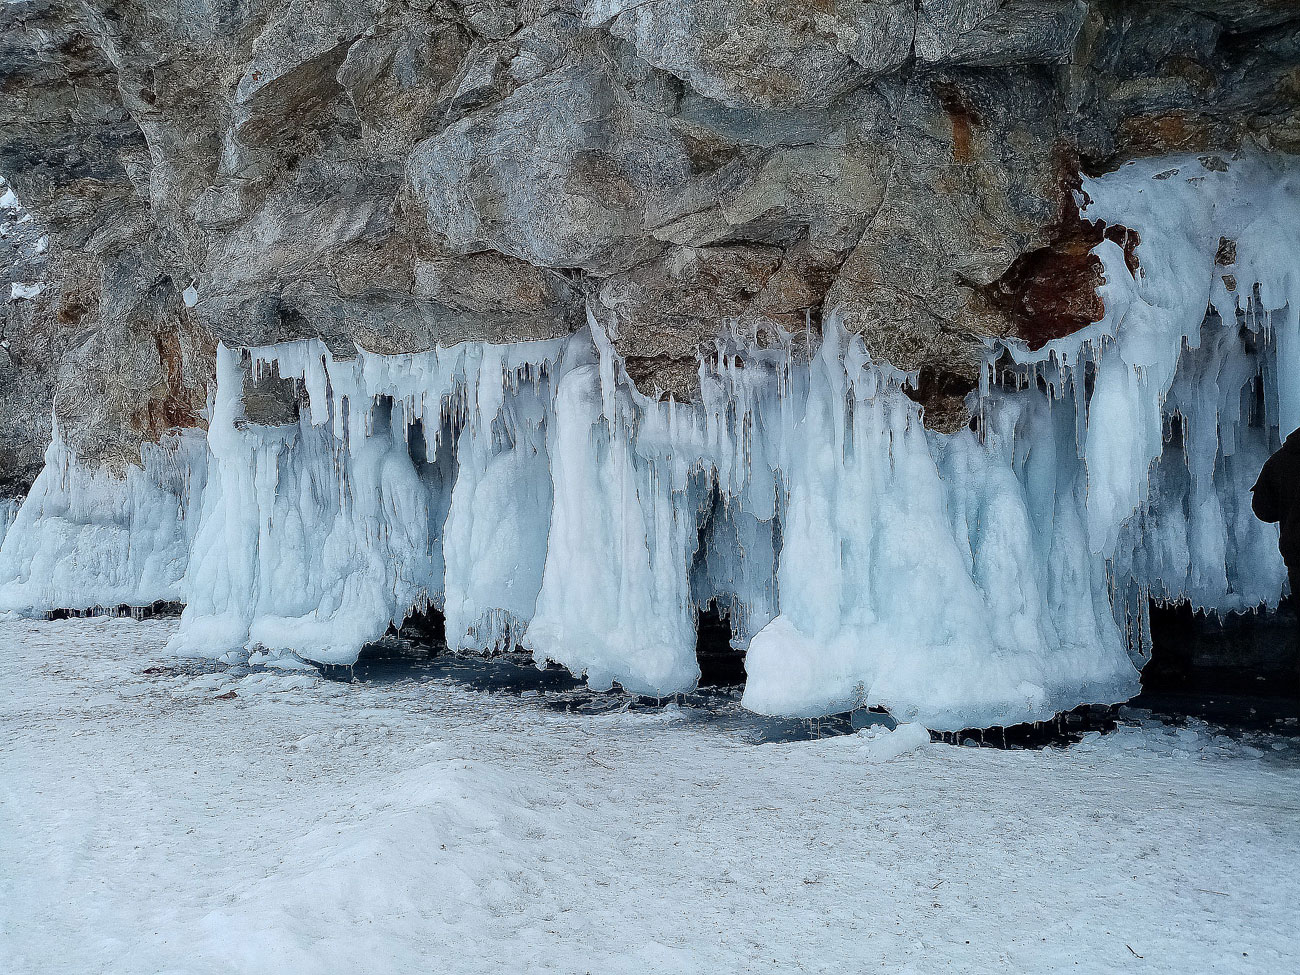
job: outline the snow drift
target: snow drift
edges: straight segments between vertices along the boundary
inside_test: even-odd
[[[991,347],[975,428],[949,436],[927,431],[905,387],[911,378],[870,360],[861,341],[830,320],[811,359],[778,338],[726,334],[701,358],[699,404],[652,401],[636,392],[599,326],[564,340],[501,346],[473,344],[409,355],[334,357],[317,341],[221,352],[206,452],[178,452],[190,473],[166,487],[146,467],[109,487],[58,446],[0,549],[0,608],[31,612],[90,598],[100,604],[180,597],[187,603],[173,649],[215,656],[257,648],[342,664],[417,606],[444,610],[451,647],[485,652],[518,643],[587,677],[590,684],[664,696],[695,685],[695,612],[714,602],[729,614],[737,646],[747,646],[745,706],[768,713],[811,716],[872,704],[937,730],[1034,720],[1083,702],[1127,698],[1149,647],[1145,611],[1150,595],[1222,612],[1276,603],[1285,582],[1274,529],[1251,518],[1248,490],[1265,457],[1300,420],[1300,182],[1293,167],[1246,157],[1219,172],[1192,158],[1135,164],[1084,184],[1083,215],[1140,233],[1135,274],[1117,243],[1102,241],[1104,319],[1035,353],[1021,345]],[[240,398],[248,371],[290,382],[301,407],[297,421],[273,427],[246,422]]]

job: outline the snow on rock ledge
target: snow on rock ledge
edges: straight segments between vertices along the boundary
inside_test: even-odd
[[[898,372],[871,362],[860,340],[830,321],[811,362],[784,345],[725,335],[700,363],[701,403],[654,402],[638,394],[598,325],[567,339],[505,346],[470,344],[411,355],[334,358],[319,341],[220,353],[206,458],[192,457],[188,508],[138,471],[110,490],[52,446],[47,469],[0,548],[0,607],[38,611],[78,593],[102,604],[181,596],[188,603],[172,648],[216,657],[260,648],[341,664],[417,606],[444,609],[450,646],[483,652],[519,643],[602,686],[664,696],[695,685],[695,611],[714,602],[729,613],[737,646],[748,646],[745,706],[768,713],[812,716],[870,704],[938,730],[1035,720],[1086,701],[1119,701],[1134,693],[1146,643],[1147,594],[1223,611],[1277,602],[1285,579],[1273,529],[1250,518],[1247,491],[1265,456],[1300,418],[1300,207],[1296,171],[1247,157],[1222,172],[1193,158],[1132,166],[1085,184],[1085,215],[1138,231],[1136,276],[1110,240],[1095,249],[1106,270],[1104,320],[1040,350],[991,348],[977,431],[927,432]],[[273,427],[246,421],[241,397],[249,371],[290,383],[298,418]],[[73,557],[38,558],[48,537]]]

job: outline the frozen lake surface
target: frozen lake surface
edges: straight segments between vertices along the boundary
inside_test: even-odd
[[[182,662],[162,650],[175,621],[87,620],[0,622],[0,958],[4,972],[802,972],[1286,972],[1300,949],[1300,742],[1290,737],[1138,722],[1065,749],[1007,751],[890,740],[879,730],[783,743],[717,702],[708,716],[690,707],[559,707],[568,677],[557,671],[555,688],[494,687],[433,666],[357,682]]]

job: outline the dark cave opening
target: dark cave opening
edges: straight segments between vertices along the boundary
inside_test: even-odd
[[[699,685],[700,689],[743,686],[745,680],[745,651],[732,646],[733,632],[729,614],[720,608],[717,600],[712,600],[696,614],[697,639],[696,646],[696,656],[700,671]]]
[[[43,614],[42,618],[52,621],[101,617],[129,617],[139,620],[158,618],[179,618],[184,608],[182,603],[171,601],[160,600],[146,606],[134,606],[127,604],[121,604],[114,606],[95,606],[76,609],[62,608],[53,610]]]
[[[412,609],[400,626],[391,626],[389,632],[417,644],[445,646],[446,636],[445,613],[431,606],[420,609]]]
[[[1141,672],[1142,692],[1131,704],[1161,712],[1193,716],[1235,725],[1270,725],[1300,717],[1300,623],[1297,619],[1295,597],[1285,599],[1277,610],[1217,615],[1195,612],[1188,604],[1151,604],[1151,659]]]

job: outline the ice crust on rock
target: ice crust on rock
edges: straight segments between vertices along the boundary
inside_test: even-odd
[[[484,653],[519,644],[604,686],[664,697],[696,684],[695,613],[713,603],[729,614],[736,646],[747,647],[745,706],[765,713],[812,716],[870,704],[939,731],[1033,720],[1082,703],[1126,699],[1147,651],[1147,595],[1225,612],[1276,603],[1285,583],[1275,530],[1250,516],[1249,488],[1266,456],[1300,420],[1300,199],[1295,168],[1246,156],[1219,172],[1192,158],[1136,164],[1083,184],[1084,215],[1138,232],[1136,275],[1118,244],[1103,241],[1105,318],[1036,352],[1015,344],[991,346],[974,429],[946,435],[926,430],[903,375],[878,362],[830,316],[811,359],[785,340],[725,333],[700,361],[700,403],[656,402],[637,393],[599,325],[564,339],[503,346],[472,344],[407,355],[334,356],[317,340],[220,353],[205,456],[195,451],[185,506],[140,472],[105,487],[52,446],[48,466],[0,547],[0,607],[39,612],[78,591],[104,603],[182,597],[187,606],[172,649],[215,656],[256,651],[274,659],[343,663],[418,606],[444,610],[450,646]],[[245,419],[241,394],[248,371],[290,382],[299,407],[296,421],[269,427]],[[41,561],[47,537],[77,557]]]
[[[11,300],[19,300],[32,299],[38,296],[44,289],[44,285],[38,282],[32,283],[11,282]]]

